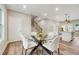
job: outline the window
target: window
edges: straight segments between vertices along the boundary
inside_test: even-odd
[[[3,38],[3,20],[2,17],[3,19],[2,11],[0,8],[0,40],[4,39]]]

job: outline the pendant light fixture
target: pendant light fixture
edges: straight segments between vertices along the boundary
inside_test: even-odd
[[[70,23],[70,20],[68,20],[70,17],[66,12],[65,17],[66,18],[65,21],[66,23]]]

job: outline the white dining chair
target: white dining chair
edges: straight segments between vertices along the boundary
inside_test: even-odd
[[[32,36],[31,38],[31,34],[30,37],[28,34],[20,33],[20,36],[22,40],[23,44],[23,46],[24,50],[28,50],[28,49],[36,46],[37,44],[34,42]],[[24,51],[25,53],[23,54],[28,54],[26,52],[28,51]],[[32,34],[33,36],[33,33]]]
[[[58,55],[59,53],[59,37],[58,36],[54,36],[52,39],[48,39],[46,43],[42,45],[44,46],[54,53],[56,51]]]

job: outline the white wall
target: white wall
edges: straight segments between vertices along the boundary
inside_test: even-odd
[[[4,37],[2,41],[0,41],[0,54],[2,54],[7,44],[7,11],[5,5],[0,5],[0,10],[1,8],[4,14]]]
[[[8,10],[8,37],[9,41],[14,41],[21,40],[20,36],[20,32],[25,33],[30,33],[31,31],[31,16],[30,15],[26,15],[15,11]]]

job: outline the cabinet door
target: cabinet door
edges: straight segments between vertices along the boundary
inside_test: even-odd
[[[62,40],[67,41],[68,42],[72,40],[72,33],[70,32],[63,32],[62,35]]]

